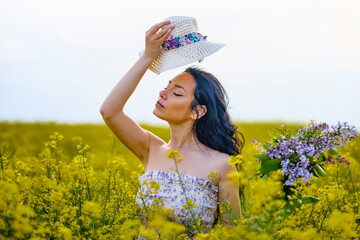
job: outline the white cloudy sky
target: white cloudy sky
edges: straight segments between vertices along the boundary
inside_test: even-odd
[[[154,24],[174,15],[192,16],[197,19],[200,33],[208,36],[208,41],[226,43],[224,48],[207,58],[199,65],[219,78],[229,95],[230,114],[234,120],[252,121],[263,120],[274,121],[278,120],[307,122],[311,119],[324,122],[346,121],[360,128],[360,2],[356,0],[304,0],[300,1],[286,0],[250,0],[196,1],[192,0],[170,1],[144,1],[44,0],[0,0],[0,120],[43,121],[52,121],[74,123],[84,122],[101,123],[100,106],[107,95],[138,58],[138,52],[144,48],[144,32]],[[182,67],[158,75],[148,71],[125,107],[126,113],[139,122],[163,123],[151,114],[159,92],[171,78],[186,68]]]

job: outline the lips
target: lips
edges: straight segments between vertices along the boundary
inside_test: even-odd
[[[162,108],[164,108],[164,107],[158,100],[156,104],[156,105]]]

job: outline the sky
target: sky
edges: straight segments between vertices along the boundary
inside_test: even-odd
[[[200,34],[208,36],[207,41],[227,44],[222,49],[198,63],[188,65],[196,65],[212,73],[221,81],[229,97],[229,112],[233,120],[250,122],[265,121],[308,122],[312,120],[334,124],[338,121],[346,121],[360,129],[360,15],[360,2],[356,0],[304,0],[300,1],[284,0],[254,0],[192,1],[184,0],[177,2],[155,1],[121,1],[65,0],[59,1],[37,0],[0,0],[0,121],[53,121],[61,123],[104,123],[99,111],[103,101],[117,83],[139,58],[138,53],[145,47],[145,32],[153,25],[171,16],[191,16],[196,18]],[[124,112],[139,123],[167,124],[152,114],[160,91],[165,87],[168,81],[184,70],[185,66],[158,75],[148,70],[125,106]]]

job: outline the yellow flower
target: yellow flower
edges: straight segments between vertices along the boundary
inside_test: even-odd
[[[335,209],[331,214],[326,224],[328,235],[330,235],[337,239],[354,239],[359,237],[359,236],[356,229],[356,225],[353,216],[354,215],[350,213],[340,212],[339,210]]]
[[[221,178],[219,173],[218,171],[214,172],[216,173],[212,172],[208,175],[208,177],[212,182],[213,184],[218,185]]]
[[[178,150],[174,150],[172,149],[168,151],[166,158],[170,158],[174,160],[176,164],[179,164],[183,159],[181,154],[180,154]]]
[[[150,188],[153,189],[154,189],[154,193],[158,193],[158,191],[160,187],[160,186],[155,180],[151,180],[150,183]]]
[[[60,226],[59,231],[62,235],[64,239],[65,240],[71,240],[72,238],[72,231],[69,229],[65,227],[61,227]]]
[[[236,168],[236,165],[243,166],[241,165],[245,164],[244,159],[243,161],[243,156],[239,154],[237,155],[233,156],[235,155],[230,156],[228,160],[228,164],[234,168]]]
[[[229,184],[231,186],[237,186],[239,182],[239,180],[245,175],[242,172],[234,170],[231,171],[225,176],[231,180],[226,183]]]
[[[147,238],[152,239],[159,239],[158,235],[160,235],[162,240],[163,239],[176,239],[176,237],[185,232],[185,226],[181,224],[167,220],[166,216],[160,212],[156,212],[153,217],[151,221],[148,223],[148,227],[147,229],[141,228],[140,231],[141,235]]]
[[[198,206],[194,204],[193,199],[192,200],[191,198],[187,200],[186,204],[183,205],[183,207],[184,209],[195,208]]]

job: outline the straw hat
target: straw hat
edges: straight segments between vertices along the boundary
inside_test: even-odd
[[[207,36],[202,36],[198,31],[196,19],[192,17],[178,16],[172,16],[164,20],[171,20],[171,24],[175,26],[171,33],[171,36],[161,46],[161,53],[152,63],[149,68],[153,73],[159,74],[164,71],[172,69],[192,63],[197,61],[201,62],[206,57],[221,49],[225,44],[207,42]],[[144,50],[139,53],[140,57],[143,54]]]

